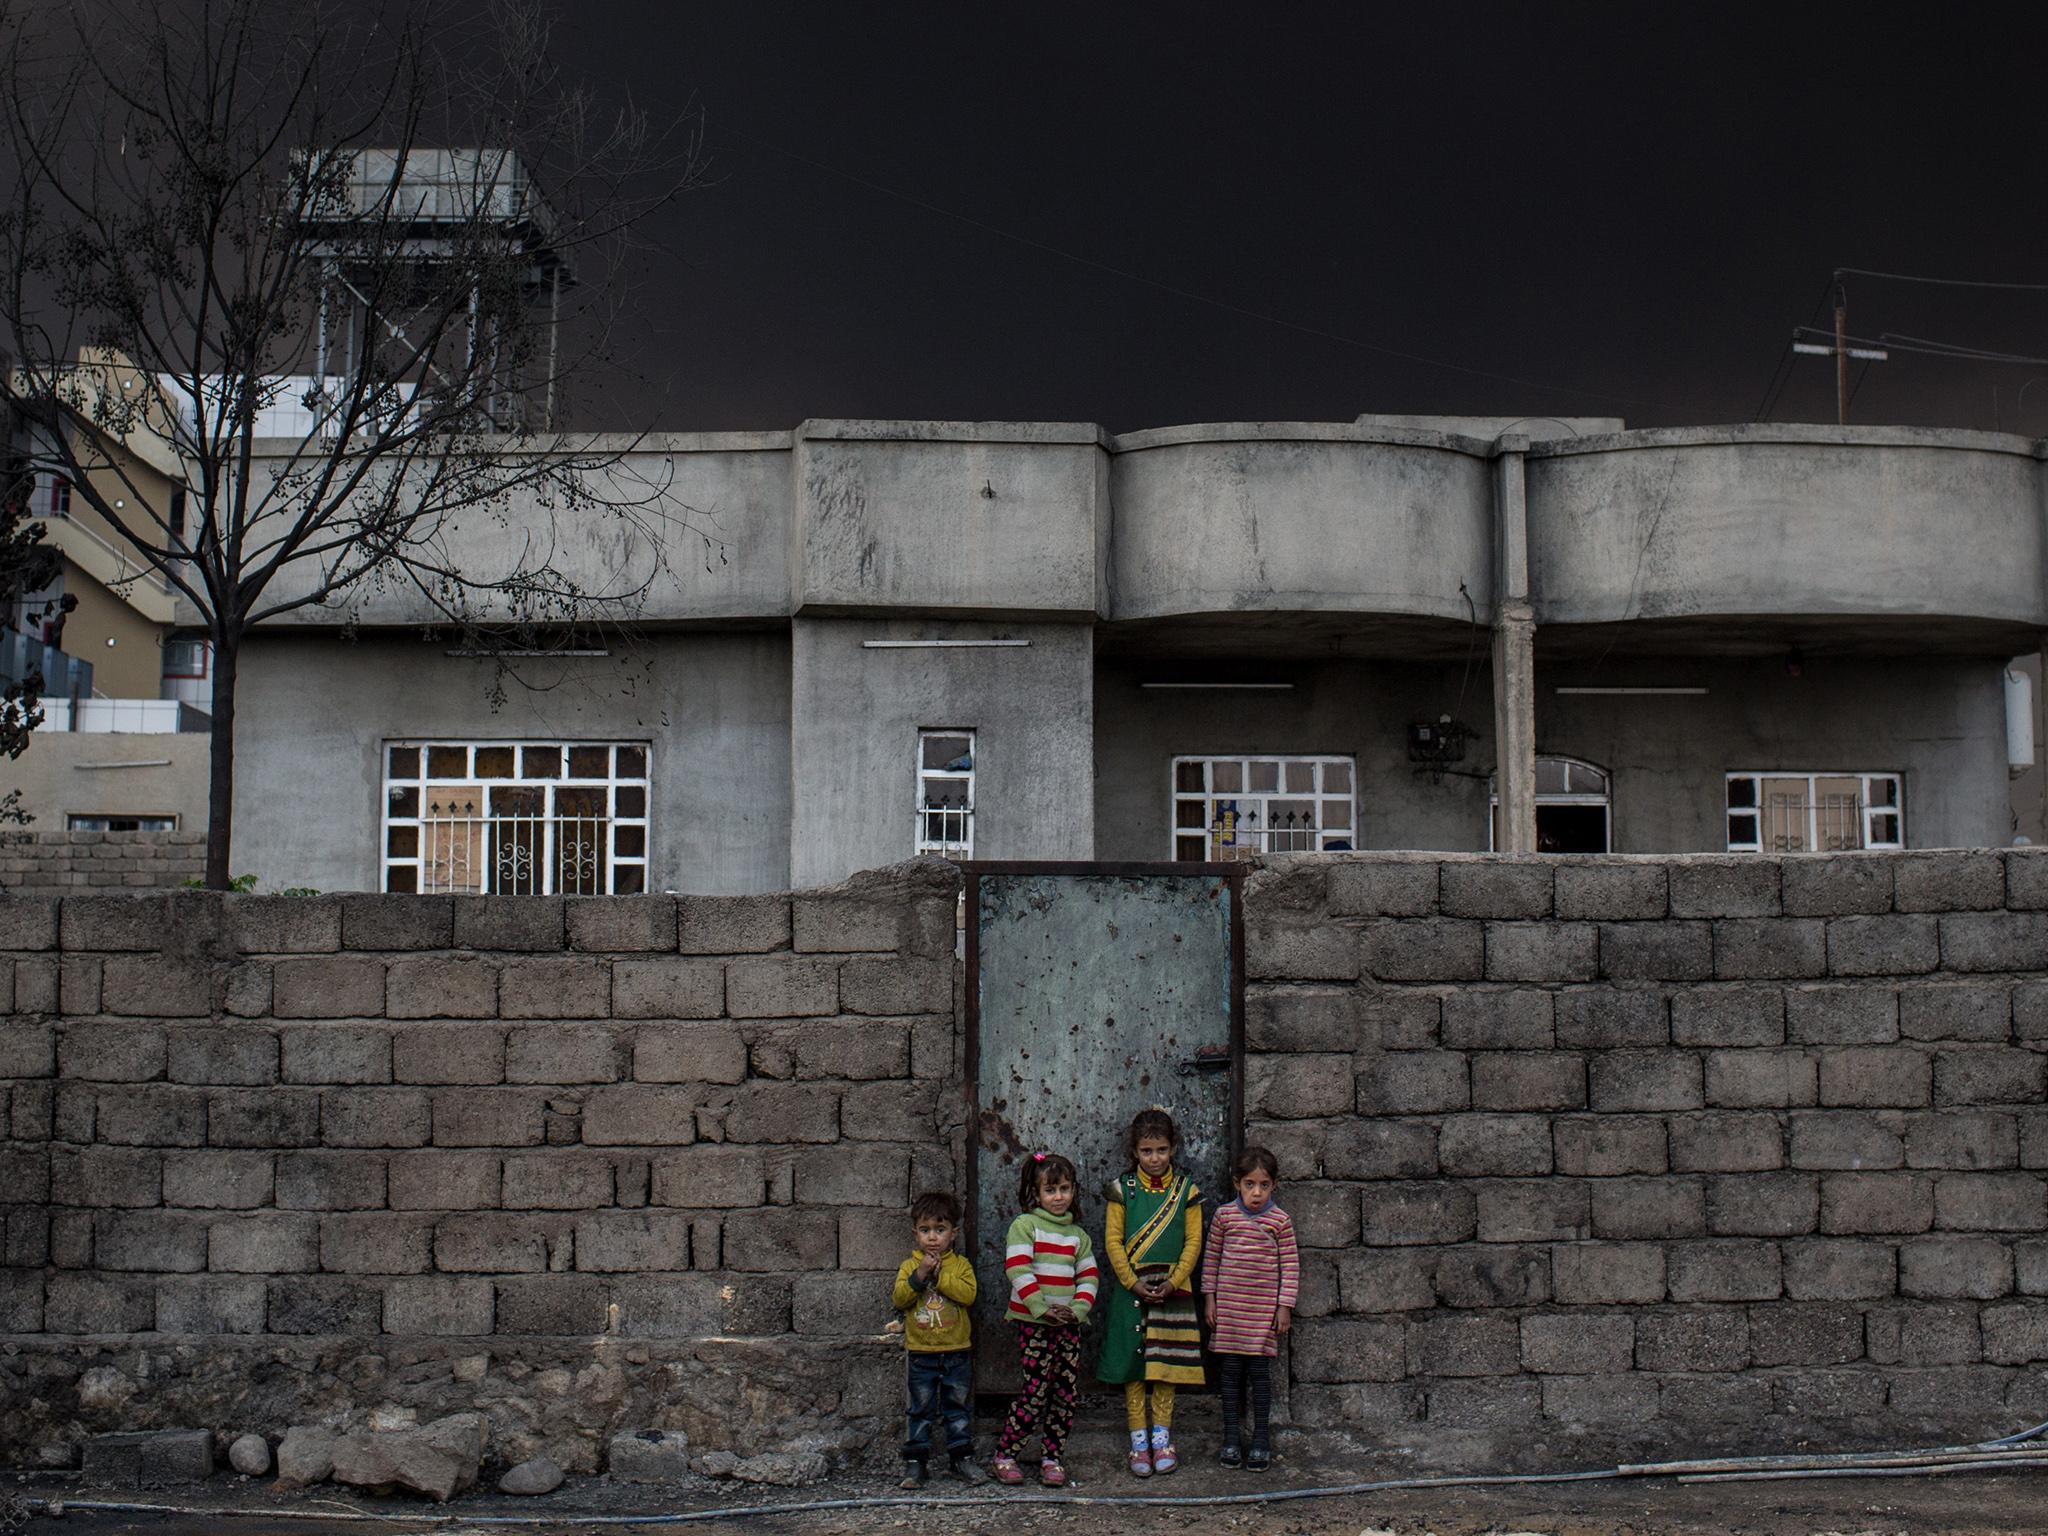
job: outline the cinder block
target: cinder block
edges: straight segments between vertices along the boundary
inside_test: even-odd
[[[1599,1112],[1667,1112],[1701,1108],[1705,1102],[1701,1058],[1691,1054],[1644,1051],[1613,1051],[1593,1058],[1590,1065],[1590,1103]]]
[[[1826,973],[1825,925],[1821,920],[1793,918],[1765,919],[1723,919],[1713,924],[1714,974],[1718,979],[1795,978],[1823,977]]]
[[[729,1011],[734,1018],[759,1018],[829,1016],[840,1011],[839,962],[824,959],[783,957],[736,959],[726,969],[726,994]],[[884,1012],[924,1011],[915,1005],[907,1009],[894,1007],[877,1010]],[[950,980],[946,994],[950,1003]]]
[[[1539,1115],[1473,1114],[1446,1116],[1439,1135],[1438,1158],[1444,1173],[1453,1177],[1542,1175],[1552,1171],[1553,1161],[1549,1118]]]
[[[1524,1369],[1545,1374],[1591,1375],[1599,1373],[1630,1371],[1633,1362],[1634,1320],[1626,1314],[1570,1313],[1526,1316],[1520,1320],[1521,1356]]]
[[[425,1151],[395,1155],[387,1161],[387,1200],[394,1210],[474,1210],[498,1206],[500,1198],[500,1158],[493,1152]]]
[[[1892,862],[1887,856],[1859,854],[1792,856],[1781,861],[1781,899],[1784,913],[1789,916],[1826,916],[1890,912],[1892,903]]]
[[[1552,1122],[1556,1171],[1560,1174],[1581,1177],[1603,1177],[1631,1174],[1662,1174],[1669,1166],[1665,1123],[1657,1117],[1621,1117],[1602,1115],[1579,1118],[1558,1118]]]
[[[1453,1432],[1485,1431],[1499,1433],[1532,1423],[1542,1411],[1541,1385],[1535,1380],[1490,1378],[1475,1380],[1437,1380],[1428,1386],[1426,1417],[1432,1427]]]
[[[273,1185],[273,1154],[261,1151],[174,1151],[163,1156],[162,1185],[166,1205],[200,1209],[252,1209],[271,1204]]]
[[[2048,912],[1984,912],[1943,914],[1938,920],[1943,969],[1961,972],[2025,972],[2038,968],[2042,954],[2048,953]]]
[[[390,951],[445,949],[452,947],[454,897],[436,895],[356,894],[341,897],[343,946],[348,949]]]
[[[2044,1074],[2048,1074],[2048,1057],[2029,1049],[1985,1046],[1942,1051],[1934,1057],[1933,1102],[1940,1107],[2000,1104],[2039,1104],[2044,1096]]]
[[[1935,1182],[1935,1225],[1946,1230],[2025,1232],[2038,1233],[2048,1227],[2048,1189],[2037,1174],[2019,1172],[1997,1173],[1958,1172],[1941,1175]]]
[[[1443,861],[1439,873],[1439,908],[1445,916],[1490,919],[1539,919],[1551,916],[1553,867],[1545,860],[1496,856],[1474,861]]]
[[[1891,1244],[1863,1239],[1820,1239],[1787,1243],[1782,1247],[1785,1295],[1791,1299],[1819,1301],[1861,1300],[1891,1296],[1896,1292],[1896,1250]]]
[[[214,1147],[268,1149],[318,1145],[319,1093],[306,1089],[227,1089],[210,1090],[208,1097],[207,1140]]]
[[[1488,922],[1485,937],[1486,975],[1493,980],[1531,982],[1560,981],[1591,981],[1598,973],[1597,929],[1591,924],[1543,922]]]
[[[1557,917],[1569,920],[1602,920],[1663,919],[1668,912],[1668,879],[1664,865],[1654,861],[1626,862],[1560,862],[1554,872],[1554,906]]]
[[[1864,1329],[1861,1309],[1838,1303],[1789,1303],[1753,1306],[1749,1312],[1752,1358],[1759,1367],[1841,1365],[1863,1357]]]
[[[280,1209],[313,1210],[354,1210],[382,1208],[385,1204],[385,1160],[373,1153],[350,1151],[297,1152],[280,1153],[275,1170],[275,1200]]]
[[[857,1084],[842,1090],[823,1084],[792,1085],[750,1082],[731,1092],[731,1110],[722,1120],[726,1141],[759,1144],[831,1142],[843,1132],[851,1140],[912,1142],[937,1140],[938,1109],[931,1084],[884,1082]]]
[[[207,1140],[208,1107],[205,1090],[164,1084],[101,1089],[96,1121],[98,1140],[117,1145],[185,1147],[203,1146]]]
[[[516,1147],[540,1145],[544,1139],[545,1095],[539,1091],[508,1089],[445,1089],[435,1092],[432,1101],[432,1144],[438,1147]],[[589,1122],[586,1108],[586,1135]]]
[[[1701,1308],[1680,1312],[1646,1314],[1638,1320],[1635,1356],[1637,1367],[1641,1370],[1683,1372],[1719,1372],[1743,1370],[1751,1363],[1748,1313],[1739,1307]]]
[[[1324,1183],[1304,1183],[1293,1187],[1291,1212],[1299,1244],[1309,1248],[1348,1248],[1356,1242],[1360,1227],[1360,1191],[1343,1186]]]
[[[1545,1376],[1541,1381],[1543,1417],[1575,1427],[1619,1428],[1648,1422],[1659,1417],[1659,1386],[1653,1377],[1633,1375]]]
[[[615,1017],[637,1019],[716,1019],[724,1012],[725,971],[721,961],[665,957],[661,959],[616,962],[612,969],[612,1012]]]
[[[636,1031],[633,1049],[633,1070],[636,1081],[655,1083],[694,1082],[735,1084],[745,1079],[748,1053],[740,1032],[729,1024],[649,1024]]]
[[[383,1325],[383,1287],[377,1282],[309,1275],[267,1282],[267,1332],[285,1335],[318,1335],[356,1340],[379,1333]]]
[[[1443,1253],[1436,1264],[1435,1283],[1438,1299],[1443,1306],[1466,1309],[1544,1305],[1551,1297],[1549,1248],[1538,1245],[1483,1244],[1455,1247]]]
[[[1553,1290],[1556,1302],[1568,1305],[1642,1305],[1662,1302],[1666,1289],[1666,1254],[1660,1244],[1583,1242],[1556,1246],[1552,1252]]]
[[[1672,1117],[1669,1128],[1669,1150],[1673,1171],[1684,1173],[1695,1172],[1729,1173],[1765,1171],[1781,1168],[1785,1163],[1785,1137],[1778,1115],[1759,1113],[1725,1113]]]
[[[266,1313],[266,1283],[260,1278],[205,1276],[158,1281],[157,1287],[156,1328],[159,1333],[198,1335],[263,1333]]]
[[[1613,1240],[1668,1239],[1702,1235],[1705,1229],[1704,1186],[1699,1178],[1670,1176],[1663,1178],[1622,1178],[1597,1180],[1590,1187],[1592,1227],[1596,1237]]]
[[[188,896],[76,895],[63,899],[60,917],[61,948],[68,951],[158,951],[164,946],[165,935],[175,927],[205,927],[218,922],[218,897],[194,893]]]
[[[1511,1375],[1520,1371],[1520,1334],[1518,1321],[1513,1317],[1475,1316],[1439,1313],[1421,1317],[1409,1325],[1409,1355],[1411,1366],[1418,1374],[1439,1377],[1461,1377]]]
[[[1357,1090],[1351,1055],[1301,1053],[1253,1055],[1246,1063],[1245,1101],[1248,1112],[1267,1118],[1290,1119],[1340,1115],[1352,1110]]]
[[[1765,986],[1711,987],[1678,992],[1671,999],[1671,1039],[1681,1046],[1718,1047],[1760,1047],[1781,1045],[1786,1038],[1784,993],[1778,988]]]
[[[1965,982],[1908,988],[1899,994],[1900,1031],[1908,1039],[1935,1041],[1945,1040],[2002,1043],[2012,1034],[2012,989],[2004,983],[1973,983]]]
[[[2018,1160],[2018,1136],[2016,1118],[2012,1114],[1983,1111],[1962,1111],[1911,1116],[1905,1131],[1905,1162],[1914,1168],[1977,1170],[2015,1167]]]
[[[1668,1252],[1668,1286],[1671,1301],[1683,1303],[1710,1303],[1775,1300],[1782,1292],[1782,1261],[1777,1244],[1744,1238],[1675,1243]]]
[[[1936,1365],[1973,1364],[1981,1358],[1982,1349],[1978,1306],[1968,1302],[1941,1304],[1920,1301],[1874,1306],[1865,1313],[1866,1349],[1870,1360],[1885,1365]]]
[[[791,897],[780,894],[744,896],[685,896],[678,899],[679,929],[676,946],[682,953],[699,955],[758,954],[792,947]]]
[[[1929,1103],[1930,1069],[1926,1053],[1913,1048],[1875,1046],[1871,1047],[1847,1047],[1821,1052],[1819,1063],[1820,1104],[1865,1107],[1919,1107]]]
[[[1564,989],[1555,995],[1555,1036],[1559,1047],[1602,1050],[1636,1046],[1663,1046],[1669,1039],[1668,1006],[1662,989],[1590,987]]]
[[[766,1153],[755,1148],[728,1146],[697,1146],[654,1159],[652,1171],[652,1198],[656,1205],[691,1208],[752,1208],[763,1204],[767,1178]]]
[[[453,906],[453,944],[458,950],[520,952],[560,951],[565,945],[564,898],[556,896],[493,896],[489,897],[456,897]]]
[[[2005,903],[2004,858],[1993,851],[1938,851],[1900,854],[1893,861],[1895,883],[1894,907],[1901,912],[1939,912],[2000,909]]]
[[[0,1153],[0,1168],[4,1168],[6,1197],[10,1201],[45,1201],[61,1206],[97,1208],[147,1208],[162,1204],[163,1154],[153,1149],[88,1147],[55,1149],[48,1153]]]
[[[489,1280],[443,1276],[397,1277],[386,1283],[382,1311],[382,1330],[390,1335],[479,1336],[493,1332],[493,1287]]]
[[[793,1155],[795,1202],[805,1205],[849,1205],[907,1207],[910,1194],[908,1185],[909,1159],[907,1148],[869,1144],[858,1149],[838,1147],[809,1147],[796,1150]]]
[[[635,950],[676,950],[676,898],[669,895],[634,895],[630,897],[576,897],[566,905],[569,924],[569,948],[602,954]]]
[[[167,1050],[165,1033],[161,1028],[127,1023],[65,1023],[59,1036],[58,1063],[60,1076],[70,1080],[100,1082],[151,1082],[165,1076]]]
[[[587,1214],[577,1219],[575,1251],[577,1269],[594,1272],[663,1272],[689,1269],[689,1217],[678,1214],[654,1211],[609,1211]]]
[[[534,1273],[568,1270],[574,1256],[574,1218],[566,1214],[487,1211],[443,1215],[433,1226],[434,1267],[446,1273]]]
[[[1452,1049],[1508,1050],[1548,1050],[1554,1041],[1552,993],[1532,988],[1518,987],[1492,990],[1459,989],[1443,997],[1441,1008],[1441,1042]]]
[[[1475,1110],[1553,1110],[1585,1108],[1587,1091],[1584,1061],[1577,1054],[1533,1052],[1529,1053],[1485,1053],[1474,1057],[1470,1064],[1472,1100]]]
[[[1290,1341],[1290,1359],[1295,1378],[1303,1383],[1396,1382],[1406,1376],[1406,1328],[1400,1321],[1361,1319],[1332,1319]]]
[[[1437,1173],[1436,1127],[1429,1121],[1356,1117],[1333,1124],[1323,1142],[1322,1163],[1325,1174],[1330,1178],[1370,1180],[1431,1177]]]
[[[430,1137],[431,1116],[428,1095],[416,1088],[334,1088],[321,1093],[321,1142],[330,1147],[353,1148],[404,1148],[426,1146]]]
[[[1708,923],[1667,919],[1647,922],[1612,922],[1599,925],[1598,949],[1599,975],[1610,980],[1699,980],[1712,976],[1712,937]]]
[[[1891,987],[1871,985],[1826,985],[1787,988],[1785,998],[1788,1036],[1795,1044],[1888,1044],[1899,1039],[1897,994]]]
[[[214,975],[211,963],[205,960],[181,961],[165,955],[114,955],[106,958],[102,974],[101,1009],[110,1014],[156,1018],[207,1018],[214,1007]]]
[[[1363,1191],[1362,1206],[1364,1241],[1370,1246],[1432,1245],[1470,1241],[1476,1232],[1476,1206],[1473,1188],[1454,1180],[1379,1183]]]
[[[1671,915],[1683,918],[1770,918],[1781,912],[1779,860],[1754,856],[1739,856],[1727,858],[1678,858],[1669,864]]]
[[[288,1083],[319,1084],[374,1084],[391,1082],[391,1032],[380,1025],[315,1025],[285,1028],[280,1032],[281,1076]]]
[[[14,895],[0,904],[0,951],[48,951],[57,947],[59,902],[54,898]]]
[[[1940,1237],[1911,1238],[1899,1245],[1899,1291],[1907,1297],[1993,1299],[2012,1293],[2014,1281],[2013,1259],[2009,1246],[1993,1237]]]
[[[1908,1234],[1928,1231],[1933,1222],[1932,1179],[1926,1175],[1903,1172],[1870,1172],[1852,1171],[1827,1174],[1823,1180],[1820,1231],[1830,1235],[1857,1234]]]
[[[495,1025],[437,1023],[430,1025],[396,1029],[392,1033],[392,1078],[399,1083],[491,1085],[504,1081],[506,1031]]]
[[[1378,920],[1365,926],[1360,954],[1365,973],[1381,981],[1410,982],[1478,981],[1484,973],[1484,926],[1475,920],[1443,919]]]
[[[1328,909],[1333,916],[1393,917],[1425,917],[1437,914],[1440,891],[1439,866],[1435,859],[1375,859],[1368,861],[1335,861],[1327,871]]]
[[[279,1048],[276,1034],[253,1025],[234,1025],[224,1028],[190,1029],[174,1031],[168,1040],[169,1076],[175,1082],[206,1085],[263,1085],[277,1082],[279,1069]]]
[[[1817,1066],[1811,1055],[1801,1051],[1759,1049],[1711,1051],[1705,1057],[1705,1098],[1712,1106],[1728,1108],[1765,1108],[1810,1105],[1818,1101]]]
[[[2048,1359],[2048,1305],[2036,1302],[2013,1302],[1984,1308],[1979,1318],[1985,1361],[2000,1365],[2027,1365]]]
[[[1909,1121],[1902,1115],[1830,1110],[1825,1112],[1797,1114],[1790,1117],[1789,1158],[1792,1167],[1806,1169],[1890,1170],[1905,1166],[1904,1130]]]
[[[639,1146],[684,1145],[696,1139],[696,1114],[706,1102],[704,1088],[635,1086],[604,1087],[593,1091],[585,1103],[583,1115],[583,1140],[591,1146]]]
[[[1314,986],[1292,987],[1265,986],[1249,988],[1246,997],[1246,1043],[1249,1050],[1351,1051],[1371,1042],[1366,1036],[1366,997],[1358,989]]]
[[[2008,848],[2004,855],[2006,862],[2006,905],[2014,910],[2048,908],[2048,851],[2038,847]]]
[[[1829,972],[1838,976],[1915,975],[1935,970],[1940,960],[1936,920],[1930,916],[1901,914],[1838,918],[1828,923],[1826,945]]]
[[[390,963],[386,977],[386,1014],[393,1019],[487,1018],[497,1015],[497,968],[469,955],[402,958]]]
[[[385,970],[383,961],[369,956],[338,955],[280,960],[273,966],[273,1008],[280,1019],[373,1018],[383,1014]]]
[[[1785,1370],[1774,1372],[1770,1382],[1773,1410],[1787,1419],[1828,1425],[1866,1423],[1884,1411],[1886,1384],[1884,1375],[1873,1367],[1841,1369]]]
[[[611,1011],[612,969],[605,960],[568,956],[508,961],[501,970],[499,985],[499,1014],[506,1019],[591,1019],[608,1017]]]
[[[1471,1103],[1466,1058],[1457,1053],[1416,1051],[1386,1054],[1375,1059],[1357,1079],[1357,1110],[1362,1114],[1422,1114],[1464,1109]]]
[[[734,1212],[725,1218],[723,1226],[723,1262],[727,1268],[743,1272],[801,1272],[834,1267],[838,1258],[838,1213],[819,1209],[766,1209]]]
[[[895,952],[904,946],[909,908],[899,895],[840,890],[798,893],[792,901],[793,947],[799,953]]]
[[[55,1334],[124,1334],[152,1330],[155,1316],[155,1282],[147,1278],[110,1277],[85,1273],[52,1273],[44,1280],[43,1330]]]
[[[1334,1261],[1338,1279],[1341,1308],[1344,1312],[1374,1314],[1426,1309],[1435,1305],[1434,1274],[1436,1255],[1429,1249],[1406,1248],[1389,1250],[1358,1249],[1337,1254]]]
[[[557,1084],[604,1083],[616,1080],[624,1041],[606,1024],[560,1025],[529,1023],[508,1030],[505,1051],[505,1078],[507,1083]]]
[[[1790,1172],[1731,1175],[1709,1178],[1706,1190],[1707,1227],[1716,1236],[1765,1237],[1792,1237],[1813,1233],[1818,1226],[1819,1180],[1814,1174]]]
[[[100,986],[104,963],[100,956],[68,954],[60,959],[59,1010],[70,1019],[75,1020],[100,1012]]]
[[[317,1217],[299,1214],[259,1213],[215,1218],[206,1230],[206,1267],[214,1272],[262,1274],[310,1272],[318,1269],[319,1226]]]
[[[322,1270],[333,1273],[390,1275],[426,1273],[433,1268],[432,1251],[433,1219],[410,1214],[378,1212],[354,1212],[326,1215],[320,1222],[320,1257]]]

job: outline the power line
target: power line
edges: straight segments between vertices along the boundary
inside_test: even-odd
[[[1999,352],[1925,338],[1913,337],[1887,332],[1876,338],[1851,336],[1847,339],[1858,346],[1887,347],[1893,350],[1951,360],[2048,367],[2048,357]],[[1801,331],[1819,333],[1816,327],[1800,327]]]
[[[1541,381],[1492,371],[1394,348],[1308,325],[1189,289],[1070,250],[960,212],[813,157],[780,146],[728,125],[726,131],[748,142],[867,189],[1024,246],[1192,302],[1245,318],[1368,352],[1426,366],[1530,388],[1655,408],[1660,403],[1644,398]]]
[[[1854,275],[1876,279],[1927,285],[2013,291],[2048,292],[2048,283],[2024,283],[1938,277],[1886,272],[1850,267],[1836,268],[1839,275]]]

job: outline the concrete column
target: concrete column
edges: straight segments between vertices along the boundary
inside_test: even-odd
[[[1495,609],[1492,640],[1496,785],[1500,809],[1496,848],[1503,853],[1535,852],[1534,610],[1529,598],[1525,461],[1528,438],[1505,435],[1498,444],[1494,505],[1496,525]]]

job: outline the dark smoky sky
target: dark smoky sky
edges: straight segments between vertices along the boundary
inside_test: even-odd
[[[712,180],[656,219],[638,272],[625,358],[641,376],[631,413],[670,429],[785,427],[810,416],[1093,420],[1115,430],[1216,419],[1344,420],[1364,411],[1619,415],[1641,425],[1834,418],[1833,362],[1785,354],[1794,325],[1831,322],[1828,281],[1835,268],[2048,284],[2041,12],[1913,5],[1434,4],[1265,7],[749,3],[664,5],[609,0],[564,9],[555,47],[568,72],[671,117],[691,102],[702,109]],[[1899,352],[1856,372],[1852,420],[2048,431],[2048,369]],[[2048,359],[2048,294],[1847,278],[1851,330]]]

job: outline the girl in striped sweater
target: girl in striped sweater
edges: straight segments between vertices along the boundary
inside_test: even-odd
[[[1270,1363],[1277,1350],[1277,1335],[1290,1331],[1299,1285],[1299,1255],[1291,1221],[1273,1200],[1278,1180],[1277,1158],[1264,1147],[1246,1147],[1232,1169],[1238,1198],[1218,1210],[1209,1231],[1201,1273],[1212,1347],[1219,1357],[1224,1440],[1219,1459],[1223,1466],[1263,1471],[1270,1465]],[[1249,1384],[1253,1423],[1250,1451],[1241,1449],[1239,1437],[1239,1396]]]
[[[1097,1295],[1098,1272],[1090,1241],[1078,1224],[1077,1173],[1071,1161],[1057,1154],[1039,1152],[1023,1165],[1019,1194],[1021,1213],[1008,1228],[1005,1267],[1011,1293],[1006,1318],[1017,1326],[1023,1383],[1006,1416],[991,1467],[998,1482],[1015,1485],[1024,1481],[1016,1455],[1035,1428],[1043,1436],[1040,1482],[1057,1488],[1068,1481],[1059,1457],[1074,1412],[1083,1327]]]

